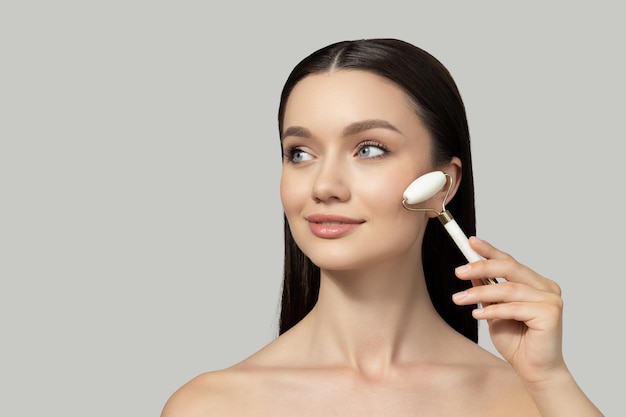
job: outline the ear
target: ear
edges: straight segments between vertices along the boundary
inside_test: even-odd
[[[455,195],[457,191],[462,178],[462,162],[458,157],[454,157],[446,164],[437,168],[439,170],[449,175],[450,177],[440,192],[431,197],[428,204],[429,207],[436,207],[439,212],[445,203],[447,205]],[[432,212],[428,212],[428,217],[433,218],[437,216],[437,214]],[[452,185],[450,187],[450,180],[452,181]],[[448,188],[450,188],[449,194],[448,192]]]

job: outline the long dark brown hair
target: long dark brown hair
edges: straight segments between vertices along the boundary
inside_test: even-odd
[[[474,191],[469,132],[464,105],[457,87],[448,70],[435,58],[425,51],[409,43],[394,39],[364,39],[338,42],[317,50],[297,64],[290,74],[282,90],[278,114],[279,134],[283,132],[283,121],[286,103],[295,85],[308,75],[343,69],[353,69],[367,71],[389,79],[404,90],[413,103],[417,115],[430,132],[432,139],[434,166],[448,162],[456,155],[462,162],[462,180],[455,196],[445,207],[453,213],[458,224],[469,236],[476,233]],[[476,306],[456,306],[451,300],[452,294],[470,287],[471,283],[460,280],[454,275],[454,267],[467,262],[437,219],[430,219],[425,231],[422,249],[423,266],[429,295],[437,311],[451,327],[475,342],[478,338],[478,326],[470,311]],[[317,301],[320,283],[320,271],[295,243],[285,217],[284,226],[285,256],[279,334],[288,330],[303,318],[313,307]]]

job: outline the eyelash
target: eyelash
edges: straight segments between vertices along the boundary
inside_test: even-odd
[[[363,149],[367,147],[374,147],[378,148],[384,152],[380,155],[373,156],[365,159],[377,159],[385,156],[389,151],[387,147],[380,143],[375,141],[371,141],[367,140],[358,144],[356,153],[357,155]],[[298,164],[302,162],[294,162],[293,158],[297,152],[304,152],[308,153],[299,146],[290,146],[283,151],[283,159],[287,162],[291,164]]]
[[[294,162],[293,159],[294,155],[298,152],[305,152],[298,146],[290,146],[283,151],[283,158],[287,163],[292,164],[298,164],[298,162]]]
[[[364,148],[369,146],[378,148],[384,152],[380,155],[378,155],[367,158],[365,159],[377,159],[385,156],[389,151],[389,149],[384,145],[378,142],[374,141],[364,141],[358,145],[357,154]]]

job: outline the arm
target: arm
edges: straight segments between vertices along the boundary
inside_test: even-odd
[[[457,268],[457,276],[464,280],[478,280],[485,277],[501,277],[506,280],[496,285],[480,285],[454,295],[454,302],[459,305],[482,304],[483,308],[476,309],[473,314],[476,319],[487,320],[493,344],[500,353],[512,366],[526,387],[543,417],[593,417],[604,416],[582,391],[567,368],[562,353],[562,315],[563,305],[560,286],[516,261],[513,257],[474,237],[470,239],[471,246],[477,253],[486,258]]]

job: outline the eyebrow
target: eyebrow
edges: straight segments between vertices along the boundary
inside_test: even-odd
[[[346,126],[343,131],[343,136],[348,136],[357,134],[369,130],[378,128],[391,130],[398,133],[402,133],[400,130],[390,123],[384,120],[378,119],[369,119],[367,120],[359,121]],[[311,138],[312,136],[311,132],[306,128],[298,126],[293,126],[286,129],[281,136],[281,142],[285,137],[292,136],[306,138]]]
[[[401,134],[400,130],[390,123],[384,120],[378,119],[371,119],[353,123],[347,126],[343,131],[343,135],[346,136],[357,134],[368,130],[380,128],[394,131]]]

